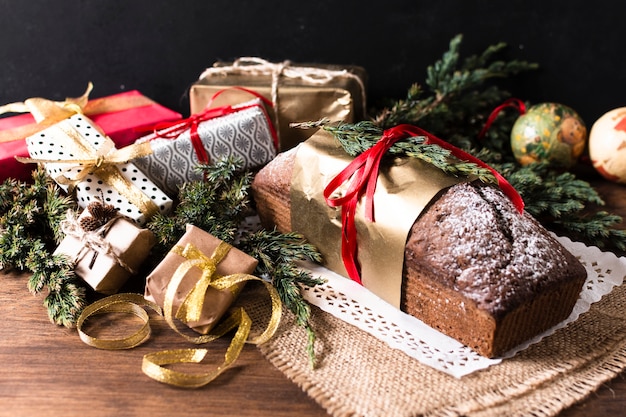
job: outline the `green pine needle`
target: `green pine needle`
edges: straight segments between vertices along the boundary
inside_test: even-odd
[[[15,269],[32,272],[27,284],[31,292],[37,294],[47,290],[48,294],[43,302],[53,323],[70,327],[74,325],[86,302],[85,287],[74,274],[74,267],[67,259],[52,256],[52,251],[63,237],[59,227],[60,220],[64,218],[67,211],[75,208],[74,204],[46,174],[41,168],[33,172],[33,180],[31,184],[9,179],[0,184],[0,269]]]
[[[164,254],[184,235],[186,223],[192,224],[237,247],[259,261],[255,274],[268,278],[276,288],[281,300],[288,309],[294,313],[297,323],[306,329],[308,336],[307,352],[311,355],[315,338],[310,323],[310,307],[301,294],[301,286],[316,286],[321,282],[296,267],[294,262],[304,260],[321,261],[319,252],[300,235],[295,233],[282,234],[276,231],[247,232],[242,235],[237,233],[251,206],[249,191],[253,174],[242,169],[243,161],[224,157],[213,164],[198,167],[205,180],[186,183],[180,188],[178,205],[172,216],[157,215],[152,218],[147,227],[154,232],[159,243],[156,252]],[[313,365],[316,357],[310,356]]]

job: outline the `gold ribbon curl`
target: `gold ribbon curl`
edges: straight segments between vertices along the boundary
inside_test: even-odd
[[[147,306],[151,308],[161,315],[162,311],[160,307],[154,303],[145,299],[141,294],[118,294],[106,297],[91,304],[82,311],[77,321],[77,329],[80,339],[88,345],[99,349],[112,350],[128,349],[133,348],[143,343],[150,337],[151,332],[148,313],[140,306]],[[97,338],[89,335],[82,329],[85,322],[93,316],[108,313],[121,313],[132,314],[140,318],[143,322],[143,326],[136,332],[126,337],[115,339],[107,339]]]
[[[206,385],[231,366],[238,357],[245,343],[260,344],[269,340],[277,330],[282,314],[282,305],[277,291],[271,284],[253,275],[240,273],[223,276],[216,274],[217,265],[233,246],[221,241],[211,256],[207,256],[192,244],[188,244],[184,247],[176,246],[171,250],[187,259],[178,266],[167,287],[163,307],[163,315],[169,326],[186,339],[195,344],[207,343],[217,339],[235,328],[238,328],[225,354],[224,362],[211,372],[203,373],[188,373],[166,368],[165,365],[202,362],[209,350],[196,348],[167,350],[144,355],[142,363],[142,371],[148,376],[160,382],[184,388],[196,388]],[[115,305],[123,302],[125,295],[115,295],[101,300],[87,307],[79,319],[79,333],[83,341],[92,346],[107,349],[121,349],[125,346],[138,345],[149,338],[149,330],[147,312],[138,306],[154,304],[143,299],[139,300],[129,299],[125,302],[136,305]],[[175,317],[184,322],[195,321],[200,317],[205,294],[209,286],[219,290],[225,290],[247,281],[259,281],[264,284],[271,298],[272,312],[270,319],[264,331],[256,337],[249,339],[252,321],[243,307],[232,308],[228,314],[209,334],[193,337],[183,334],[174,321]],[[102,314],[114,311],[131,313],[145,318],[146,324],[140,331],[121,342],[112,342],[101,340],[84,335],[80,328],[88,316],[98,313]],[[173,301],[178,287],[189,270],[195,267],[202,269],[201,278],[187,295],[176,313],[173,310]],[[106,300],[111,300],[112,305]]]

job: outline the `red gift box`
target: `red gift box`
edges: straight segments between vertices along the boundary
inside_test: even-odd
[[[144,128],[163,122],[170,122],[182,119],[182,115],[159,104],[144,96],[139,91],[134,90],[91,100],[85,110],[85,114],[100,127],[115,143],[118,149],[131,144],[146,133]],[[2,142],[0,137],[0,182],[10,177],[22,180],[30,180],[33,165],[21,163],[15,160],[15,156],[29,157],[25,139]],[[22,127],[35,123],[34,117],[30,114],[21,114],[10,117],[0,118],[0,132]]]

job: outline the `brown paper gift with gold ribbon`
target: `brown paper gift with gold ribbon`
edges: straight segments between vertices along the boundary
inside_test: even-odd
[[[132,222],[119,215],[117,215],[91,230],[81,227],[80,221],[91,217],[89,211],[85,209],[77,219],[68,212],[68,217],[61,224],[62,230],[66,235],[54,252],[55,255],[64,254],[75,262],[74,272],[97,292],[104,294],[113,294],[118,292],[131,276],[135,275],[143,262],[149,254],[156,241],[152,232],[138,227]]]
[[[363,120],[366,115],[366,89],[367,75],[365,70],[358,66],[350,66],[311,64],[297,64],[287,61],[280,63],[272,63],[259,58],[243,57],[231,63],[218,62],[203,72],[196,83],[190,88],[190,113],[202,112],[208,105],[212,107],[238,103],[250,100],[250,93],[232,87],[243,87],[262,95],[273,103],[273,119],[278,132],[280,151],[288,150],[311,136],[312,130],[292,128],[289,124],[317,120],[322,118],[349,123]],[[219,97],[213,97],[220,92]]]
[[[232,304],[245,284],[241,283],[229,288],[221,290],[208,286],[199,320],[185,323],[199,334],[208,334]],[[163,307],[168,284],[180,265],[186,258],[174,251],[170,251],[163,260],[147,277],[144,297],[162,307]],[[258,263],[256,259],[233,247],[217,265],[215,275],[222,276],[237,273],[249,274],[254,271]],[[183,248],[188,244],[192,244],[207,257],[211,256],[222,241],[194,225],[187,225],[186,232],[176,245]],[[185,275],[177,289],[172,304],[172,309],[175,314],[202,275],[201,268],[191,268]]]

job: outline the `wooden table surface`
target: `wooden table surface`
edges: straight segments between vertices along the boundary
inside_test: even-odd
[[[246,345],[235,365],[206,387],[190,390],[171,387],[150,379],[141,372],[141,362],[144,354],[160,350],[181,347],[180,336],[171,331],[163,320],[152,320],[153,334],[149,341],[134,349],[122,351],[104,351],[87,346],[78,337],[75,330],[60,328],[49,322],[40,297],[31,295],[26,288],[26,275],[0,272],[0,376],[0,416],[20,417],[25,416],[173,416],[177,415],[196,416],[327,416],[323,409],[267,361],[254,346]],[[626,415],[626,373],[623,373],[581,402],[564,411],[561,416],[580,417]],[[600,182],[597,187],[612,211],[626,216],[626,187],[610,185]],[[210,358],[216,364],[221,363],[228,340],[219,340],[208,346]]]

